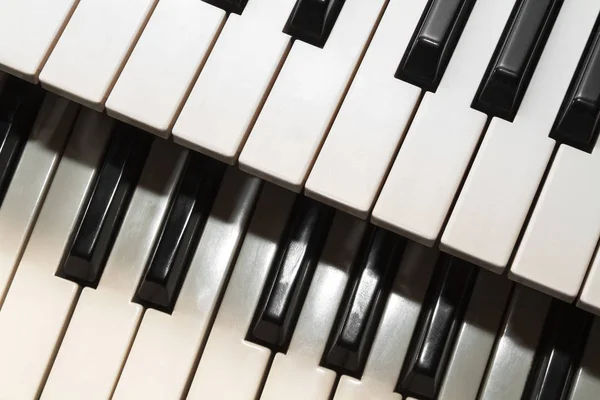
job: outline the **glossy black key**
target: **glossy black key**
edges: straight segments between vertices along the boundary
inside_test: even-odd
[[[600,113],[600,17],[587,44],[575,74],[551,132],[550,137],[560,142],[591,153],[598,137]]]
[[[202,0],[219,8],[220,8],[229,13],[233,13],[241,15],[248,1],[249,0]]]
[[[383,229],[370,226],[364,237],[345,293],[324,356],[323,365],[333,369],[340,373],[360,377],[387,299],[407,240]]]
[[[396,72],[395,77],[420,87],[425,90],[435,92],[439,84],[476,0],[430,0],[426,7],[419,23]]]
[[[294,38],[322,48],[325,44],[334,26],[340,12],[344,4],[345,0],[297,0],[294,8],[284,28],[284,32],[290,35]]]
[[[441,385],[447,362],[455,341],[459,326],[469,301],[477,274],[477,267],[459,259],[448,255],[442,255],[438,261],[416,326],[398,384],[397,391],[406,396],[414,396],[420,399],[434,399]]]
[[[100,279],[105,264],[137,183],[150,148],[151,136],[144,132],[122,123],[117,123],[113,131],[106,153],[84,213],[80,220],[79,226],[69,253],[66,260],[56,273],[60,276],[69,279],[85,286],[96,287]]]
[[[250,328],[248,339],[267,346],[276,351],[285,351],[290,342],[292,333],[311,281],[316,266],[320,257],[332,221],[334,210],[324,205],[300,195],[295,204],[282,241],[279,245],[278,250],[270,270],[270,274],[262,294]]]
[[[533,366],[531,370],[521,400],[559,400],[566,399],[570,391],[572,380],[579,364],[593,319],[592,315],[571,305],[558,300],[553,300],[551,307],[545,322],[541,339],[535,354]]]
[[[189,157],[161,231],[160,235],[148,264],[147,271],[139,286],[134,300],[146,306],[170,313],[174,306],[188,267],[209,214],[225,171],[224,164],[199,154],[194,153]]]
[[[25,144],[31,131],[43,98],[43,91],[38,87],[16,78],[8,78],[0,96],[0,205],[1,205],[15,170],[17,166]]]
[[[474,99],[473,107],[485,113],[511,121],[513,120],[523,97],[529,84],[530,80],[563,2],[562,0],[520,0],[515,6],[490,63]]]

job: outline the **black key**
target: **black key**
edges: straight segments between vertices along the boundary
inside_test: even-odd
[[[302,196],[298,198],[294,206],[288,226],[270,270],[270,276],[266,283],[249,331],[248,339],[267,346],[275,351],[285,351],[291,339],[292,333],[311,281],[328,233],[334,213],[333,209]]]
[[[429,91],[435,92],[442,77],[476,0],[430,0],[426,7],[419,23],[396,72],[395,77]]]
[[[469,301],[477,274],[477,267],[459,259],[443,254],[438,261],[411,342],[399,381],[397,390],[404,396],[414,396],[420,399],[434,399],[441,385],[447,362],[455,341],[460,324]]]
[[[65,261],[56,274],[85,286],[96,287],[99,281],[106,262],[135,188],[137,184],[151,144],[151,136],[126,124],[118,123],[113,130],[111,138],[106,153],[84,213],[80,220],[79,226],[69,253]]]
[[[593,319],[592,315],[571,305],[554,299],[544,325],[542,336],[540,340],[522,397],[523,400],[533,399],[556,400],[566,399],[570,391],[572,380],[579,364]]]
[[[178,187],[148,265],[147,271],[136,292],[135,301],[147,306],[169,313],[172,311],[191,260],[211,209],[226,167],[221,163],[199,154],[195,153],[188,159]]]
[[[341,374],[346,374],[356,377],[360,377],[387,299],[407,240],[383,229],[370,226],[364,237],[357,257],[353,267],[353,272],[346,289],[324,356],[323,364],[327,367],[334,369]]]
[[[562,0],[520,0],[514,8],[478,90],[473,103],[474,108],[490,115],[512,121],[516,114],[555,21],[563,2]]]
[[[15,78],[9,78],[0,96],[0,205],[1,205],[27,140],[31,131],[43,98],[43,91],[38,87]]]
[[[291,36],[295,39],[300,40],[321,48],[324,46],[334,26],[340,12],[344,4],[345,0],[297,0],[294,8],[285,26],[283,31]]]
[[[229,13],[233,13],[241,15],[248,1],[249,0],[202,0],[219,8],[220,8]]]
[[[566,95],[550,135],[551,138],[584,151],[591,153],[598,137],[600,112],[600,17],[587,44],[569,89]]]

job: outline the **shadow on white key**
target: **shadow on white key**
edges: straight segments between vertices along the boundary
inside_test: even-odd
[[[42,70],[39,78],[43,87],[101,112],[104,108],[104,103],[130,52],[155,5],[157,0],[81,0]]]
[[[600,392],[600,339],[600,318],[596,317],[589,334],[587,343],[585,347],[581,363],[575,372],[568,400],[592,400],[597,399]]]
[[[401,396],[394,392],[421,308],[437,256],[437,251],[425,247],[416,243],[409,243],[398,270],[392,291],[388,299],[367,360],[363,374],[360,380],[347,376],[342,376],[335,392],[334,400],[362,400],[366,399],[389,400],[400,400]]]
[[[299,41],[295,42],[241,153],[239,161],[241,170],[245,170],[297,192],[301,189],[316,155],[327,132],[361,56],[385,4],[385,0],[347,0],[323,49]]]
[[[174,141],[231,164],[235,162],[243,144],[282,61],[291,45],[290,37],[282,31],[296,0],[252,0],[247,3],[242,15],[230,14],[201,73],[184,106],[173,128]]]
[[[256,399],[271,356],[271,350],[247,341],[245,339],[278,245],[295,198],[294,194],[266,183],[262,191],[232,274],[195,374],[187,398],[193,400],[218,398],[231,400]]]
[[[161,0],[157,5],[106,102],[107,114],[114,117],[163,137],[167,137],[186,96],[210,50],[211,46],[225,19],[225,12],[202,1],[196,0]]]
[[[42,68],[77,4],[79,0],[0,0],[0,69],[33,83],[37,83],[39,73]]]
[[[345,214],[337,212],[322,254],[314,274],[287,352],[276,354],[270,370],[260,400],[279,400],[284,398],[288,400],[325,400],[329,399],[337,375],[334,371],[321,367],[320,363],[347,283],[350,269],[360,246],[365,227],[365,223]]]
[[[513,123],[495,117],[490,124],[443,235],[441,246],[443,250],[498,272],[504,269],[508,262],[553,150],[555,142],[548,137],[556,116],[600,9],[600,3],[595,0],[564,2]],[[562,247],[553,241],[551,247],[546,249],[549,259]],[[574,277],[570,277],[565,293],[572,292],[573,280],[577,280],[577,272]],[[553,285],[554,277],[546,270],[547,285]],[[557,279],[565,277],[563,272]],[[565,273],[571,270],[570,264]]]
[[[227,274],[233,263],[252,213],[261,185],[260,179],[250,177],[231,167],[223,179],[222,185],[204,229],[173,312],[171,315],[149,308],[145,313],[112,399],[127,400],[137,398],[163,400],[180,398],[184,395],[190,374],[193,370],[203,343],[207,335],[219,296],[226,282]]]
[[[423,0],[413,1],[391,0],[388,5],[337,116],[318,156],[306,183],[307,195],[362,218],[366,217],[371,208],[421,93],[421,89],[394,77],[395,73],[427,2]]]
[[[46,377],[79,293],[79,286],[55,275],[69,244],[72,233],[96,175],[112,126],[112,120],[91,110],[84,110],[79,116],[55,175],[0,313],[0,398],[15,400],[28,399],[37,397]]]
[[[28,140],[24,148],[10,185],[0,208],[0,267],[0,308],[5,297],[30,235],[62,155],[65,144],[71,132],[78,108],[75,104],[52,94],[46,94]]]
[[[60,400],[73,399],[105,399],[110,398],[143,313],[143,307],[131,301],[162,224],[163,217],[166,212],[183,166],[187,152],[172,144],[161,140],[155,140],[115,242],[97,289],[85,288],[79,299],[41,396],[43,400],[54,399]]]

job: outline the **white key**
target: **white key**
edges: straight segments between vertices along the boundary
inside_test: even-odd
[[[241,15],[230,14],[220,35],[212,51],[173,128],[173,133],[175,141],[228,163],[233,164],[262,104],[281,62],[291,45],[290,36],[281,32],[295,3],[295,0],[250,0]]]
[[[336,378],[336,372],[319,366],[348,280],[350,268],[354,261],[362,239],[365,223],[342,213],[337,213],[333,222],[320,260],[317,266],[313,277],[287,352],[276,354],[261,396],[261,400],[278,400],[282,399],[293,400],[328,400]]]
[[[59,165],[0,313],[0,398],[20,400],[37,397],[61,339],[79,292],[79,285],[54,275],[70,242],[70,238],[97,172],[112,125],[112,119],[90,110],[84,110],[80,115]]]
[[[593,260],[583,286],[577,305],[581,308],[585,309],[597,315],[600,315],[600,253],[596,252],[595,258]],[[593,190],[590,186],[589,191]]]
[[[196,0],[161,0],[156,7],[106,103],[108,114],[129,123],[164,137],[168,136],[177,114],[209,51],[214,39],[225,19],[225,12],[205,2]]]
[[[386,306],[365,366],[364,372],[360,380],[347,376],[341,376],[335,395],[334,400],[361,400],[366,399],[389,400],[400,400],[401,396],[394,392],[401,370],[421,308],[437,256],[437,251],[425,247],[416,243],[409,243],[397,273],[392,291],[387,301]]]
[[[0,0],[0,69],[34,83],[38,83],[38,76],[40,71],[77,4],[79,0]]]
[[[476,399],[477,395],[496,337],[512,287],[510,281],[503,276],[499,276],[487,271],[481,270],[478,275],[469,304],[452,353],[449,359],[444,379],[438,396],[438,400],[455,400]]]
[[[81,0],[45,65],[39,77],[43,87],[101,112],[104,108],[104,103],[121,69],[155,5],[157,0]]]
[[[583,358],[574,376],[570,394],[568,400],[593,400],[597,398],[600,391],[600,378],[597,373],[600,369],[600,342],[598,339],[600,336],[600,319],[596,317],[589,334],[587,343],[584,351]]]
[[[442,246],[444,250],[470,260],[487,268],[501,271],[507,264],[552,152],[555,141],[547,137],[549,133],[600,9],[600,2],[593,0],[584,0],[575,2],[566,2],[562,7],[513,123],[495,117],[490,124],[442,238]]]
[[[46,94],[28,140],[24,148],[19,162],[0,208],[0,277],[0,308],[5,297],[14,274],[22,255],[53,177],[62,155],[65,143],[70,133],[78,108],[75,104],[52,94]]]
[[[427,2],[423,0],[391,0],[388,5],[362,62],[308,178],[305,190],[307,195],[365,219],[370,210],[420,95],[421,89],[395,78],[394,75]]]
[[[486,122],[486,115],[471,108],[471,103],[516,0],[478,0],[475,4],[436,93],[426,93],[396,158],[373,211],[373,222],[377,224],[428,245],[432,245],[438,236]]]
[[[232,400],[239,399],[256,399],[272,351],[266,348],[244,340],[246,336],[273,259],[288,216],[291,211],[295,195],[272,185],[268,184],[264,186],[251,222],[240,251],[238,258],[197,369],[187,398],[191,400],[217,398]]]
[[[174,309],[171,315],[152,309],[146,310],[112,399],[128,400],[138,398],[162,400],[181,398],[185,391],[190,373],[193,369],[205,338],[221,292],[226,282],[227,273],[233,263],[252,213],[262,183],[256,178],[251,178],[232,167],[226,174],[210,215],[207,221]]]
[[[42,393],[42,399],[51,400],[105,399],[110,398],[142,315],[143,307],[131,301],[162,224],[163,216],[167,211],[186,157],[187,152],[168,142],[156,140],[153,145],[139,183],[134,193],[97,288],[84,288],[76,307]]]
[[[300,190],[341,100],[357,64],[385,3],[383,0],[347,0],[323,49],[296,40],[244,147],[239,159],[240,168],[295,191]]]
[[[480,390],[479,398],[489,400],[517,400],[521,398],[532,363],[549,307],[551,298],[541,293],[525,287],[515,287],[509,307],[506,313],[506,319],[494,348],[494,352],[489,362],[488,369]]]

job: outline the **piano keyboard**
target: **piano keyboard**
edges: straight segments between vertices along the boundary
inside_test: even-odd
[[[0,400],[152,399],[379,400],[597,400],[600,387],[600,190],[589,184],[600,179],[600,0],[126,0],[0,0]]]

